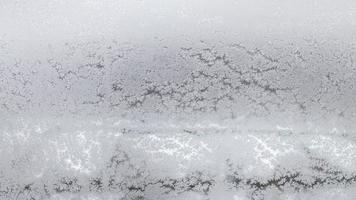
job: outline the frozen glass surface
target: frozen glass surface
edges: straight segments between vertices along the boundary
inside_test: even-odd
[[[356,2],[349,0],[334,1],[328,0],[276,0],[270,1],[252,0],[49,0],[0,0],[0,200],[109,200],[285,200],[356,200],[356,66],[354,62],[356,58]]]

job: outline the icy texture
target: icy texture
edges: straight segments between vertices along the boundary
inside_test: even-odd
[[[203,41],[174,44],[153,39],[151,46],[148,41],[144,44],[120,43],[116,41],[76,42],[67,43],[54,47],[43,47],[47,52],[39,58],[18,57],[17,52],[6,52],[11,46],[1,48],[1,112],[5,114],[39,114],[62,115],[67,113],[89,115],[103,115],[139,118],[154,120],[159,118],[199,120],[203,117],[212,120],[227,121],[231,120],[234,125],[258,124],[261,128],[287,127],[291,129],[318,130],[330,130],[335,129],[339,132],[353,130],[356,110],[356,104],[354,103],[356,78],[353,61],[355,54],[352,44],[327,42],[323,43],[308,40],[279,41],[263,45],[259,44],[251,46],[240,42],[221,42],[217,44]]]
[[[2,128],[1,153],[1,199],[142,199],[289,199],[353,199],[356,179],[356,137],[346,135],[301,133],[284,131],[241,131],[206,123],[199,126],[162,124],[148,125],[144,123],[110,119],[102,120],[57,119],[52,121],[47,119],[38,121],[12,121]]]
[[[219,200],[266,199],[356,199],[356,137],[355,132],[356,108],[355,27],[356,4],[352,1],[306,1],[273,1],[193,0],[126,0],[37,0],[0,0],[0,200],[85,199],[146,200],[189,199]]]

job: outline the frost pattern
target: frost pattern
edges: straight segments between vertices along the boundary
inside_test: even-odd
[[[204,200],[327,199],[355,199],[356,165],[355,123],[356,117],[356,87],[354,22],[355,6],[348,2],[296,3],[291,1],[285,4],[280,1],[260,2],[254,6],[244,1],[208,1],[120,0],[55,0],[41,1],[5,0],[0,3],[0,200],[65,200],[69,199],[156,200],[200,199]]]

